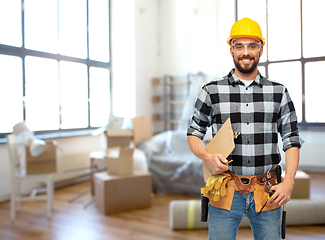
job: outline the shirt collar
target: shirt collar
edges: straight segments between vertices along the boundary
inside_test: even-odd
[[[240,79],[235,75],[234,70],[236,69],[232,69],[229,73],[227,77],[228,77],[228,80],[231,85],[234,86],[241,83]],[[262,82],[263,77],[258,70],[258,73],[255,79],[254,80],[253,84],[255,84],[261,87],[263,86]]]

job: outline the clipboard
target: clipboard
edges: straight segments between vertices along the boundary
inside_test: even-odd
[[[223,157],[227,158],[234,149],[235,148],[233,130],[232,130],[230,118],[228,118],[221,128],[219,130],[211,141],[206,148],[206,149],[209,153],[214,154],[218,153],[222,155]],[[202,161],[202,165],[204,177],[204,181],[206,182],[208,178],[209,178],[213,175],[212,173],[204,161]]]

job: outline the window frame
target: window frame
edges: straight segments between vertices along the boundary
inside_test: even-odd
[[[292,62],[297,61],[301,63],[301,71],[302,80],[301,78],[302,90],[302,121],[298,123],[299,129],[308,130],[325,130],[325,122],[306,122],[306,117],[305,94],[305,81],[306,83],[305,74],[305,69],[306,63],[310,62],[325,61],[325,56],[315,57],[303,57],[303,9],[303,2],[304,1],[300,0],[300,28],[301,36],[300,34],[301,40],[301,54],[300,58],[281,60],[269,61],[268,55],[265,62],[261,62],[257,65],[265,67],[265,77],[268,78],[268,69],[269,65],[275,63],[279,63]],[[266,22],[268,23],[268,15],[266,14],[268,10],[268,0],[264,0],[266,1],[266,13],[265,11]],[[236,16],[236,21],[238,21],[238,0],[236,0],[236,10],[235,8]],[[268,24],[266,26],[266,33],[263,33],[263,35],[268,36]],[[269,52],[267,39],[264,48],[267,48],[267,52]]]
[[[112,112],[112,92],[111,88],[112,84],[111,77],[112,77],[111,70],[111,4],[110,0],[108,0],[108,21],[109,47],[109,62],[104,62],[93,60],[89,58],[89,31],[87,30],[87,58],[84,59],[62,55],[58,53],[56,54],[34,50],[28,49],[25,48],[25,32],[24,5],[25,0],[21,0],[21,20],[22,46],[20,47],[12,46],[8,45],[0,44],[0,54],[11,56],[20,57],[22,60],[22,68],[23,98],[25,95],[25,85],[26,81],[25,76],[25,60],[26,56],[32,56],[51,59],[56,60],[60,63],[60,61],[65,61],[85,64],[87,67],[88,98],[88,128],[82,128],[62,129],[60,124],[60,128],[57,130],[35,131],[35,135],[39,135],[39,137],[45,138],[55,138],[76,136],[85,135],[89,134],[99,127],[90,127],[90,94],[89,69],[92,67],[104,68],[109,70],[110,80],[109,84],[110,86],[110,108]],[[6,142],[5,137],[11,132],[0,132],[0,142]],[[87,29],[89,28],[89,0],[86,0],[87,16]],[[26,120],[26,112],[25,103],[23,99],[23,120]],[[59,22],[58,25],[59,28]]]

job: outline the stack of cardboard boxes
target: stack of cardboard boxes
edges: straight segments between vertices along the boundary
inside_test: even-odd
[[[148,129],[148,124],[145,123],[152,120],[148,117],[139,117],[134,119],[133,120],[133,130],[110,129],[106,130],[107,144],[106,156],[107,166],[107,171],[94,174],[94,182],[96,206],[102,214],[110,214],[137,209],[149,207],[151,206],[151,194],[152,190],[151,175],[150,173],[137,170],[133,170],[133,153],[132,142],[135,146],[146,138],[149,138],[150,132],[145,133],[140,129]]]

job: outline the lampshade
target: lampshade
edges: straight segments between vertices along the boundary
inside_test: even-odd
[[[40,155],[44,152],[46,148],[46,144],[43,140],[37,139],[34,137],[33,137],[29,139],[29,150],[32,157],[36,157]]]
[[[19,143],[23,143],[27,146],[29,146],[29,148],[31,156],[35,157],[40,155],[44,152],[46,147],[46,143],[42,140],[35,138],[34,133],[35,132],[30,131],[25,122],[20,122],[13,127],[13,133],[16,137],[16,141]]]
[[[35,135],[34,134],[32,131],[30,131],[25,122],[21,122],[17,124],[13,127],[13,133],[16,137],[16,141],[19,143],[24,143],[26,145],[28,144],[28,140]]]
[[[25,131],[27,131],[31,132],[27,126],[25,122],[21,122],[13,126],[13,133],[16,135]]]

